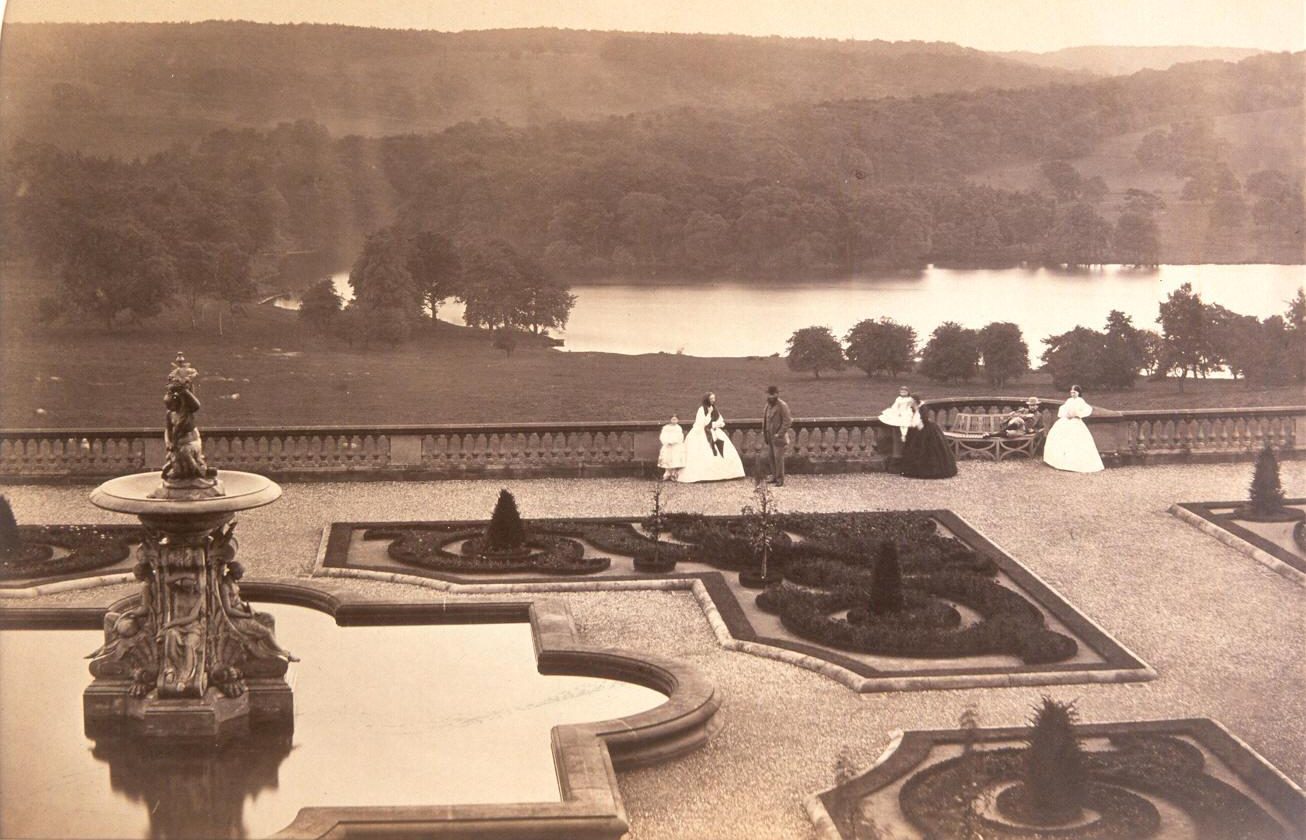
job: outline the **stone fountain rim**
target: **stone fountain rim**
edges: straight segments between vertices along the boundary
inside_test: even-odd
[[[99,508],[122,513],[157,516],[218,514],[238,512],[270,504],[280,498],[283,489],[275,482],[260,474],[229,470],[218,470],[216,477],[225,491],[224,495],[211,498],[188,500],[149,498],[148,494],[156,490],[162,482],[159,472],[139,473],[118,477],[100,484],[90,495],[90,501]]]

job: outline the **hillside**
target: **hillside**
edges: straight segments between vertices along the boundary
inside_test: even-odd
[[[433,131],[465,121],[489,118],[520,126],[680,107],[751,109],[801,101],[919,95],[993,87],[1013,88],[1075,79],[1065,70],[1038,67],[951,44],[599,32],[543,29],[451,33],[370,29],[339,26],[206,22],[191,24],[12,24],[5,26],[0,52],[0,139],[7,148],[18,136],[81,150],[132,156],[198,138],[221,127],[268,127],[282,121],[311,118],[336,134],[388,135]]]
[[[1240,61],[1264,51],[1247,48],[1183,46],[1080,46],[1042,53],[1019,51],[993,53],[999,56],[1046,68],[1105,75],[1129,75],[1144,69],[1165,70],[1176,64],[1200,61]]]
[[[166,251],[185,261],[191,236],[216,237],[251,253],[319,252],[331,267],[351,265],[365,236],[390,223],[442,233],[458,244],[502,239],[562,277],[803,277],[926,265],[1008,265],[1026,260],[1068,264],[1187,262],[1301,261],[1302,230],[1292,226],[1294,193],[1288,180],[1274,207],[1241,192],[1240,181],[1254,171],[1289,180],[1301,161],[1299,120],[1306,55],[1266,54],[1235,63],[1201,62],[1088,83],[941,93],[929,97],[861,99],[779,105],[768,109],[687,108],[525,127],[487,119],[430,133],[371,138],[333,136],[324,125],[302,120],[267,130],[220,131],[135,164],[27,144],[16,149],[7,171],[9,254],[30,256],[48,270],[67,266],[70,242],[99,243],[103,224],[150,252]],[[1218,237],[1207,236],[1213,194],[1176,228],[1191,239],[1171,252],[1153,236],[1111,239],[1125,189],[1161,189],[1168,219],[1180,219],[1173,178],[1131,169],[1139,138],[1193,120],[1225,126],[1238,143],[1206,142],[1236,167]],[[1103,175],[1110,202],[1065,193],[1032,179],[1044,162],[1093,160],[1097,155]]]
[[[1209,262],[1306,262],[1302,247],[1270,248],[1248,235],[1232,243],[1208,235],[1210,207],[1206,204],[1181,198],[1185,179],[1177,174],[1142,167],[1134,154],[1147,131],[1135,131],[1103,139],[1089,154],[1069,159],[1083,177],[1101,176],[1110,190],[1102,203],[1109,208],[1123,203],[1126,189],[1140,189],[1154,192],[1166,202],[1166,208],[1157,214],[1161,245],[1166,262],[1183,264]],[[1301,130],[1306,114],[1300,106],[1218,116],[1211,119],[1215,135],[1227,145],[1223,156],[1236,177],[1245,181],[1249,174],[1266,169],[1300,173],[1306,169],[1306,138]],[[1005,190],[1032,190],[1045,188],[1038,159],[984,168],[968,177],[972,183]]]

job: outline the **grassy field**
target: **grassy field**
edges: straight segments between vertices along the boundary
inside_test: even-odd
[[[535,346],[519,348],[510,359],[492,347],[487,336],[441,322],[399,349],[366,351],[319,339],[302,329],[293,312],[254,306],[244,318],[225,318],[226,334],[219,337],[212,312],[192,331],[187,317],[178,313],[145,326],[108,332],[102,327],[37,327],[26,320],[25,306],[6,303],[0,325],[0,425],[6,428],[152,426],[160,424],[165,377],[174,354],[181,349],[201,373],[202,426],[374,424],[614,420],[664,420],[674,411],[687,418],[705,390],[715,390],[725,417],[759,417],[767,384],[778,384],[797,417],[874,415],[893,400],[899,381],[869,378],[856,369],[821,377],[793,373],[777,358],[704,358],[664,354],[639,356],[561,352]],[[1092,403],[1114,409],[1306,404],[1306,388],[1255,389],[1229,381],[1190,382],[1182,394],[1176,382],[1142,383],[1133,391],[1089,394]],[[903,380],[924,397],[986,395],[996,390],[981,382],[942,386],[911,375]],[[1057,396],[1046,376],[1034,373],[998,394]]]

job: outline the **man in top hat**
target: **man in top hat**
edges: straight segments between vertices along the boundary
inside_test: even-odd
[[[1040,412],[1040,401],[1037,397],[1031,396],[1027,400],[1025,405],[1015,410],[1005,418],[1001,435],[1005,437],[1020,437],[1034,434],[1042,429],[1042,416]]]
[[[783,486],[785,477],[784,462],[792,425],[792,415],[786,402],[779,397],[778,386],[772,385],[767,387],[767,398],[763,416],[763,436],[766,447],[765,460],[769,466],[768,481],[777,486]],[[761,472],[759,468],[759,483],[761,479]]]

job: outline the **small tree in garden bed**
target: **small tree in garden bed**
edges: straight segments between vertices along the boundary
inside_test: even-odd
[[[661,532],[665,529],[667,517],[663,501],[664,485],[658,480],[651,495],[653,505],[650,515],[646,521],[646,528],[653,545],[651,550],[643,551],[635,555],[634,564],[637,571],[654,572],[667,572],[674,568],[676,561],[675,556],[669,553],[665,555],[662,551]]]
[[[1023,759],[1024,810],[1028,816],[1045,823],[1060,823],[1075,819],[1080,815],[1088,776],[1082,751],[1074,730],[1077,715],[1073,701],[1063,703],[1044,697],[1031,720],[1032,728]]]
[[[887,540],[880,543],[873,571],[870,600],[870,610],[876,614],[884,614],[902,611],[905,605],[904,600],[902,576],[896,543]]]
[[[772,568],[772,555],[777,547],[782,533],[778,519],[776,503],[768,485],[759,483],[754,492],[757,502],[756,507],[746,506],[741,509],[746,539],[760,565],[757,571],[746,570],[741,572],[739,580],[742,585],[754,588],[768,585],[779,577]]]
[[[1240,518],[1263,521],[1289,521],[1306,518],[1306,512],[1284,506],[1285,495],[1281,484],[1278,460],[1271,446],[1267,445],[1261,451],[1256,460],[1252,482],[1250,486],[1248,503],[1233,514]]]
[[[484,548],[487,552],[504,552],[519,551],[525,547],[526,539],[525,529],[514,496],[506,489],[502,489],[497,500],[489,525],[485,533]]]

